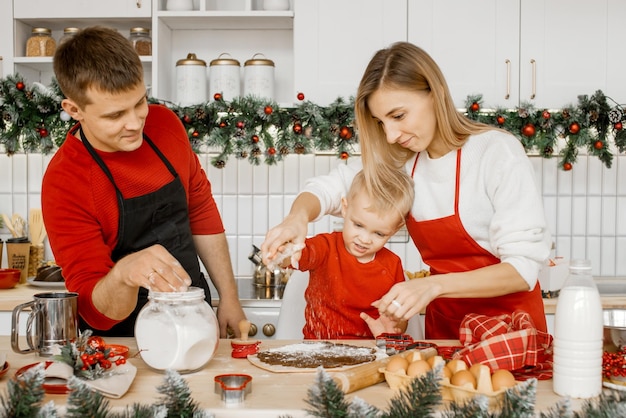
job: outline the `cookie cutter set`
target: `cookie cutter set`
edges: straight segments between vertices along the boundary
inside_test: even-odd
[[[220,395],[222,400],[227,404],[236,404],[243,403],[246,395],[250,393],[252,388],[252,378],[250,375],[242,374],[223,374],[215,376],[214,381],[214,389],[215,393]]]

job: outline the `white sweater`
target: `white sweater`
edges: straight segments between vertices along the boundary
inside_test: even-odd
[[[470,137],[462,148],[459,205],[460,218],[468,234],[482,247],[504,262],[511,263],[528,283],[531,290],[535,287],[539,271],[550,253],[551,237],[546,224],[541,195],[537,187],[533,168],[520,142],[513,136],[504,132],[494,130]],[[454,202],[456,162],[456,150],[438,159],[431,159],[426,152],[421,152],[414,176],[416,197],[411,212],[417,221],[441,218],[454,213]],[[320,217],[326,214],[340,216],[340,197],[345,195],[356,172],[362,168],[361,159],[355,159],[347,164],[340,165],[327,175],[314,177],[307,181],[303,190],[314,194],[319,198],[321,206]],[[407,172],[411,172],[415,159],[411,159],[406,165]]]

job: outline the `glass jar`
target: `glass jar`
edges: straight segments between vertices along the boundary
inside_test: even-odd
[[[36,57],[53,56],[56,48],[56,43],[51,34],[51,30],[47,28],[32,28],[31,35],[27,41],[26,50],[26,57]]]
[[[69,28],[64,28],[63,34],[61,38],[59,40],[59,45],[63,44],[65,42],[76,34],[79,30],[79,28],[73,27],[67,27]]]
[[[216,315],[204,298],[204,290],[197,287],[191,287],[185,292],[149,292],[149,302],[142,308],[137,318],[135,326],[135,335],[137,346],[142,358],[150,368],[162,371],[169,369],[182,373],[189,373],[200,369],[210,361],[216,352],[219,342],[219,327]]]
[[[130,35],[129,39],[137,53],[142,56],[148,56],[152,55],[152,40],[150,34],[150,30],[147,28],[140,27],[130,28]]]

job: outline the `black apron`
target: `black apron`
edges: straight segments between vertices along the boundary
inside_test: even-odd
[[[212,304],[209,286],[200,269],[197,253],[193,241],[189,220],[187,201],[185,190],[175,169],[145,133],[142,137],[156,153],[174,177],[172,181],[154,192],[128,199],[124,198],[108,168],[91,145],[81,130],[82,141],[87,150],[109,179],[115,188],[118,202],[119,214],[117,244],[112,253],[112,260],[116,262],[128,254],[142,250],[155,244],[160,244],[174,257],[178,260],[191,278],[192,285],[204,289],[206,302]],[[98,330],[90,326],[80,319],[80,329],[92,329],[95,335],[106,336],[134,336],[134,328],[137,316],[148,300],[148,290],[142,287],[138,291],[138,304],[128,318],[114,326],[109,330]]]

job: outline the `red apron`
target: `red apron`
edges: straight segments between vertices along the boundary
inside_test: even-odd
[[[461,149],[457,154],[454,214],[446,217],[418,222],[409,214],[407,221],[407,229],[423,260],[430,268],[431,274],[441,274],[474,270],[483,267],[499,263],[499,259],[483,248],[467,233],[463,226],[458,212],[459,200]],[[537,330],[548,332],[539,282],[531,292],[524,291],[492,298],[448,298],[442,297],[435,299],[426,307],[425,328],[425,338],[430,339],[458,339],[460,324],[466,314],[477,313],[492,316],[511,313],[517,310],[522,310],[529,313]],[[417,155],[411,175],[413,176],[419,155]]]

